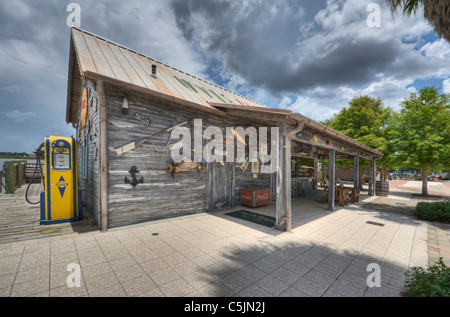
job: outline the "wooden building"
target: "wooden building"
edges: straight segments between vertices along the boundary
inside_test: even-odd
[[[147,221],[234,207],[240,204],[240,189],[252,187],[264,187],[270,190],[272,200],[276,200],[277,229],[290,231],[291,199],[292,194],[291,157],[298,156],[312,158],[317,162],[317,158],[329,158],[330,179],[333,179],[334,161],[336,157],[354,158],[356,168],[360,159],[370,160],[372,176],[376,159],[381,157],[381,153],[300,114],[287,110],[273,109],[223,88],[81,29],[72,27],[71,40],[66,121],[74,126],[77,130],[79,178],[85,207],[89,210],[102,230],[114,227]],[[223,161],[193,164],[186,170],[169,173],[174,142],[168,129],[180,125],[194,132],[192,143],[199,142],[204,146],[208,143],[204,136],[210,126],[221,128],[224,136],[230,127],[254,127],[257,132],[260,127],[269,128],[269,133],[264,138],[276,143],[276,151],[270,152],[277,157],[276,173],[260,173],[258,162],[247,164]],[[328,208],[334,209],[335,198],[334,182],[330,182]],[[234,148],[227,148],[225,140],[215,151],[239,151]],[[270,132],[272,127],[278,128],[279,134],[274,141]],[[141,144],[135,141],[149,139]],[[355,174],[356,188],[359,176]],[[373,181],[369,193],[373,193]],[[246,148],[246,155],[251,151]]]

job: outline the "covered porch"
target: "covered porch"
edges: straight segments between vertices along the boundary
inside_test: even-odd
[[[275,126],[279,128],[278,139],[270,142],[278,142],[276,157],[276,173],[273,173],[267,186],[271,190],[273,203],[266,207],[259,207],[258,211],[268,212],[275,216],[275,229],[290,232],[294,223],[301,222],[301,218],[294,218],[293,210],[302,210],[306,212],[297,214],[304,216],[309,213],[310,207],[314,206],[312,213],[331,211],[335,209],[337,203],[341,206],[357,202],[364,196],[374,196],[376,160],[382,157],[382,153],[300,114],[288,110],[225,104],[211,103],[210,105],[224,112],[227,116],[249,121],[257,125],[271,127]],[[352,183],[342,183],[336,176],[336,159],[353,160],[354,179]],[[293,162],[294,158],[305,158],[314,161],[313,172],[308,178],[297,178],[293,170]],[[369,160],[369,179],[366,185],[367,194],[362,193],[363,188],[361,183],[360,160]],[[305,182],[312,183],[313,191],[306,192],[307,200],[301,192],[299,196],[297,184],[302,187]],[[319,160],[326,160],[327,164],[322,164],[321,180],[319,176]],[[318,184],[324,184],[321,191]]]

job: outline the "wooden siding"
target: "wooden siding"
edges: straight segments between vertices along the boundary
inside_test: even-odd
[[[88,122],[92,119],[92,124],[89,130],[89,122],[85,129],[87,141],[87,169],[86,178],[82,174],[82,141],[80,138],[79,128],[77,131],[77,157],[78,169],[79,183],[82,193],[83,203],[89,211],[98,225],[99,223],[99,155],[98,149],[100,137],[99,130],[99,109],[92,106],[92,102],[89,102],[88,115]],[[95,84],[93,84],[89,81],[85,82],[89,88],[90,86],[90,101],[98,97],[97,93],[95,89]],[[77,117],[79,118],[79,113]]]
[[[129,93],[108,85],[108,207],[109,228],[159,219],[204,212],[216,208],[210,201],[216,198],[218,193],[216,188],[224,188],[225,184],[214,180],[215,174],[204,162],[200,172],[196,169],[175,174],[174,179],[168,172],[167,164],[160,169],[149,166],[148,161],[149,157],[148,152],[152,150],[152,143],[161,148],[169,142],[170,132],[162,135],[120,156],[113,150],[133,141],[140,140],[158,133],[174,125],[190,119],[202,119],[203,131],[209,126],[215,126],[221,128],[225,137],[225,128],[250,125],[244,122],[237,122],[226,118],[188,109],[154,98],[137,94],[129,95],[129,113],[125,115],[121,113],[123,98]],[[227,182],[231,184],[229,196],[230,200],[226,207],[235,206],[240,200],[239,191],[241,186],[269,186],[270,175],[259,175],[258,180],[253,180],[250,165],[245,173],[240,168],[240,164],[230,163],[224,163],[228,165],[225,174]],[[131,180],[130,170],[132,166],[136,166],[139,171],[137,179],[143,178],[143,182],[135,187],[125,183],[125,177]],[[136,111],[151,121],[148,127],[134,118]],[[208,142],[204,139],[203,146]],[[189,126],[193,130],[193,124]]]

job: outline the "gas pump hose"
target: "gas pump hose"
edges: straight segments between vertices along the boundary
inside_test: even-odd
[[[31,204],[35,205],[40,203],[40,201],[36,202],[30,202],[30,200],[28,198],[28,192],[32,182],[33,182],[36,172],[38,168],[39,167],[41,174],[41,178],[43,186],[44,184],[44,178],[40,160],[40,152],[42,148],[44,145],[44,143],[42,143],[33,153],[35,154],[36,160],[36,165],[34,170],[33,175],[30,180],[26,190],[25,197],[28,203]]]

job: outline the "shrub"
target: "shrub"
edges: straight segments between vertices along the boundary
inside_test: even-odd
[[[450,221],[450,201],[440,201],[438,202],[421,202],[417,203],[416,208],[416,213],[418,217],[425,220],[444,221]]]
[[[409,297],[450,297],[450,268],[444,264],[442,257],[440,257],[438,262],[434,265],[429,267],[425,270],[420,267],[413,267],[405,273],[407,277],[406,282],[407,291],[405,295]]]

